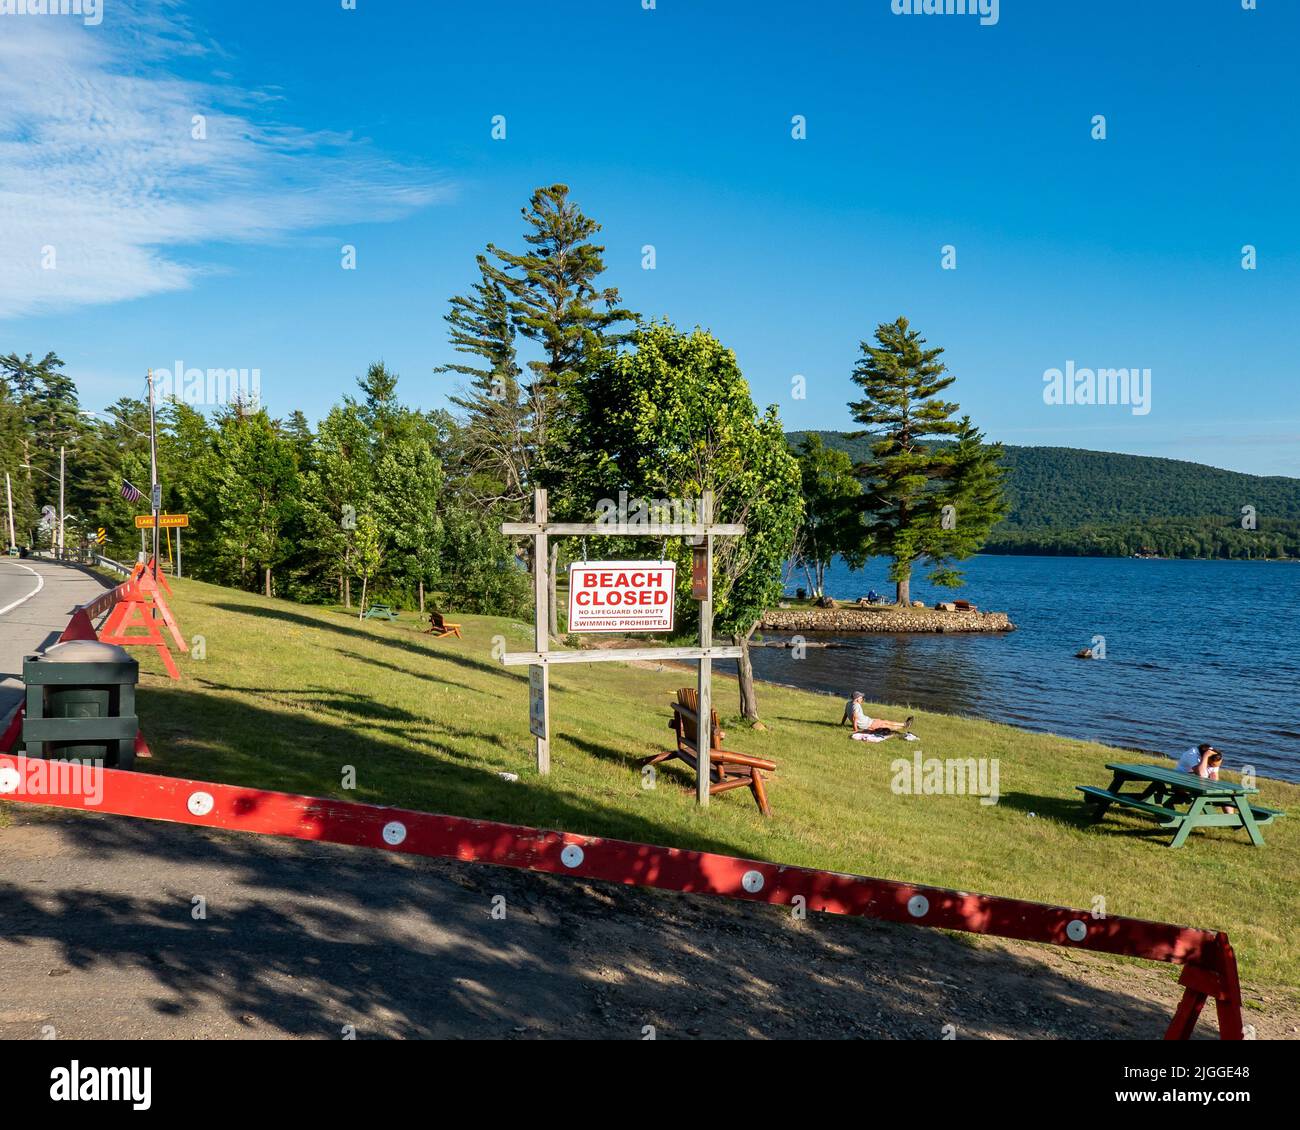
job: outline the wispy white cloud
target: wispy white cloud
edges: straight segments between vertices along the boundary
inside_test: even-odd
[[[173,3],[135,9],[118,0],[113,21],[94,28],[63,16],[0,16],[0,318],[131,299],[192,286],[206,267],[177,250],[206,243],[266,241],[346,221],[389,221],[446,197],[451,186],[432,174],[387,160],[370,145],[344,133],[305,130],[271,121],[277,99],[273,92],[241,90],[228,81],[196,82],[166,71],[167,60],[221,53],[189,30]],[[193,137],[194,115],[206,117],[206,140]]]

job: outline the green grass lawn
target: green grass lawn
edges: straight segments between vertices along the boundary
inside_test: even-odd
[[[739,708],[734,680],[718,679],[714,694],[732,749],[772,758],[781,767],[769,787],[774,818],[761,818],[747,790],[735,790],[700,810],[686,769],[666,767],[653,790],[642,788],[635,760],[668,746],[671,692],[693,680],[693,673],[652,671],[613,663],[555,667],[552,672],[552,773],[543,779],[533,772],[526,668],[504,668],[492,658],[493,636],[504,636],[510,650],[530,650],[532,629],[505,619],[456,615],[465,637],[431,640],[409,612],[397,623],[371,621],[186,580],[177,582],[173,605],[187,638],[205,636],[206,658],[179,657],[183,681],[167,680],[152,653],[142,650],[141,724],[156,756],[144,770],[707,850],[1087,908],[1101,895],[1107,912],[1229,931],[1248,987],[1280,989],[1300,997],[1295,881],[1300,786],[1261,781],[1261,802],[1291,814],[1264,830],[1266,847],[1255,850],[1241,831],[1199,831],[1177,852],[1151,821],[1112,813],[1101,825],[1084,824],[1075,784],[1107,784],[1106,761],[1139,757],[1096,744],[944,715],[917,714],[918,742],[857,743],[838,724],[843,703],[823,696],[761,684],[759,698],[765,733],[725,722]],[[903,796],[892,792],[890,762],[921,749],[926,757],[999,758],[1001,802],[988,807],[972,796]],[[344,766],[356,766],[357,789],[342,790]]]

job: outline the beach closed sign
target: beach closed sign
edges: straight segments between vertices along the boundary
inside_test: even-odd
[[[569,631],[577,633],[610,632],[666,632],[672,630],[674,603],[676,564],[670,561],[606,561],[602,562],[576,562],[569,565]]]

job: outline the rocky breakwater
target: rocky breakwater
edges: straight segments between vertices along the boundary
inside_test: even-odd
[[[798,607],[768,609],[760,623],[760,630],[770,632],[875,633],[939,633],[1006,632],[1016,629],[1005,612],[943,611],[926,608],[902,608],[894,606],[863,607],[848,603],[830,608]]]

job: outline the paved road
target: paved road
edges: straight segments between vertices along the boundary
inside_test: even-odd
[[[957,1038],[1155,1038],[1164,1031],[1179,996],[1173,968],[1113,964],[1081,953],[1014,943],[962,942],[936,931],[818,915],[799,922],[786,910],[334,846],[8,804],[0,840],[0,1038],[343,1038],[349,1025],[358,1038],[581,1038],[640,1040],[652,1026],[657,1038],[854,1037],[940,1039],[948,1024]],[[1262,1037],[1295,1037],[1300,1020],[1293,1006],[1261,998],[1248,1016]],[[1214,1034],[1213,1009],[1207,1009],[1199,1034]]]
[[[75,567],[39,558],[20,560],[0,556],[0,725],[22,698],[21,674],[23,657],[42,648],[54,640],[67,624],[71,609],[100,593],[110,582]]]

